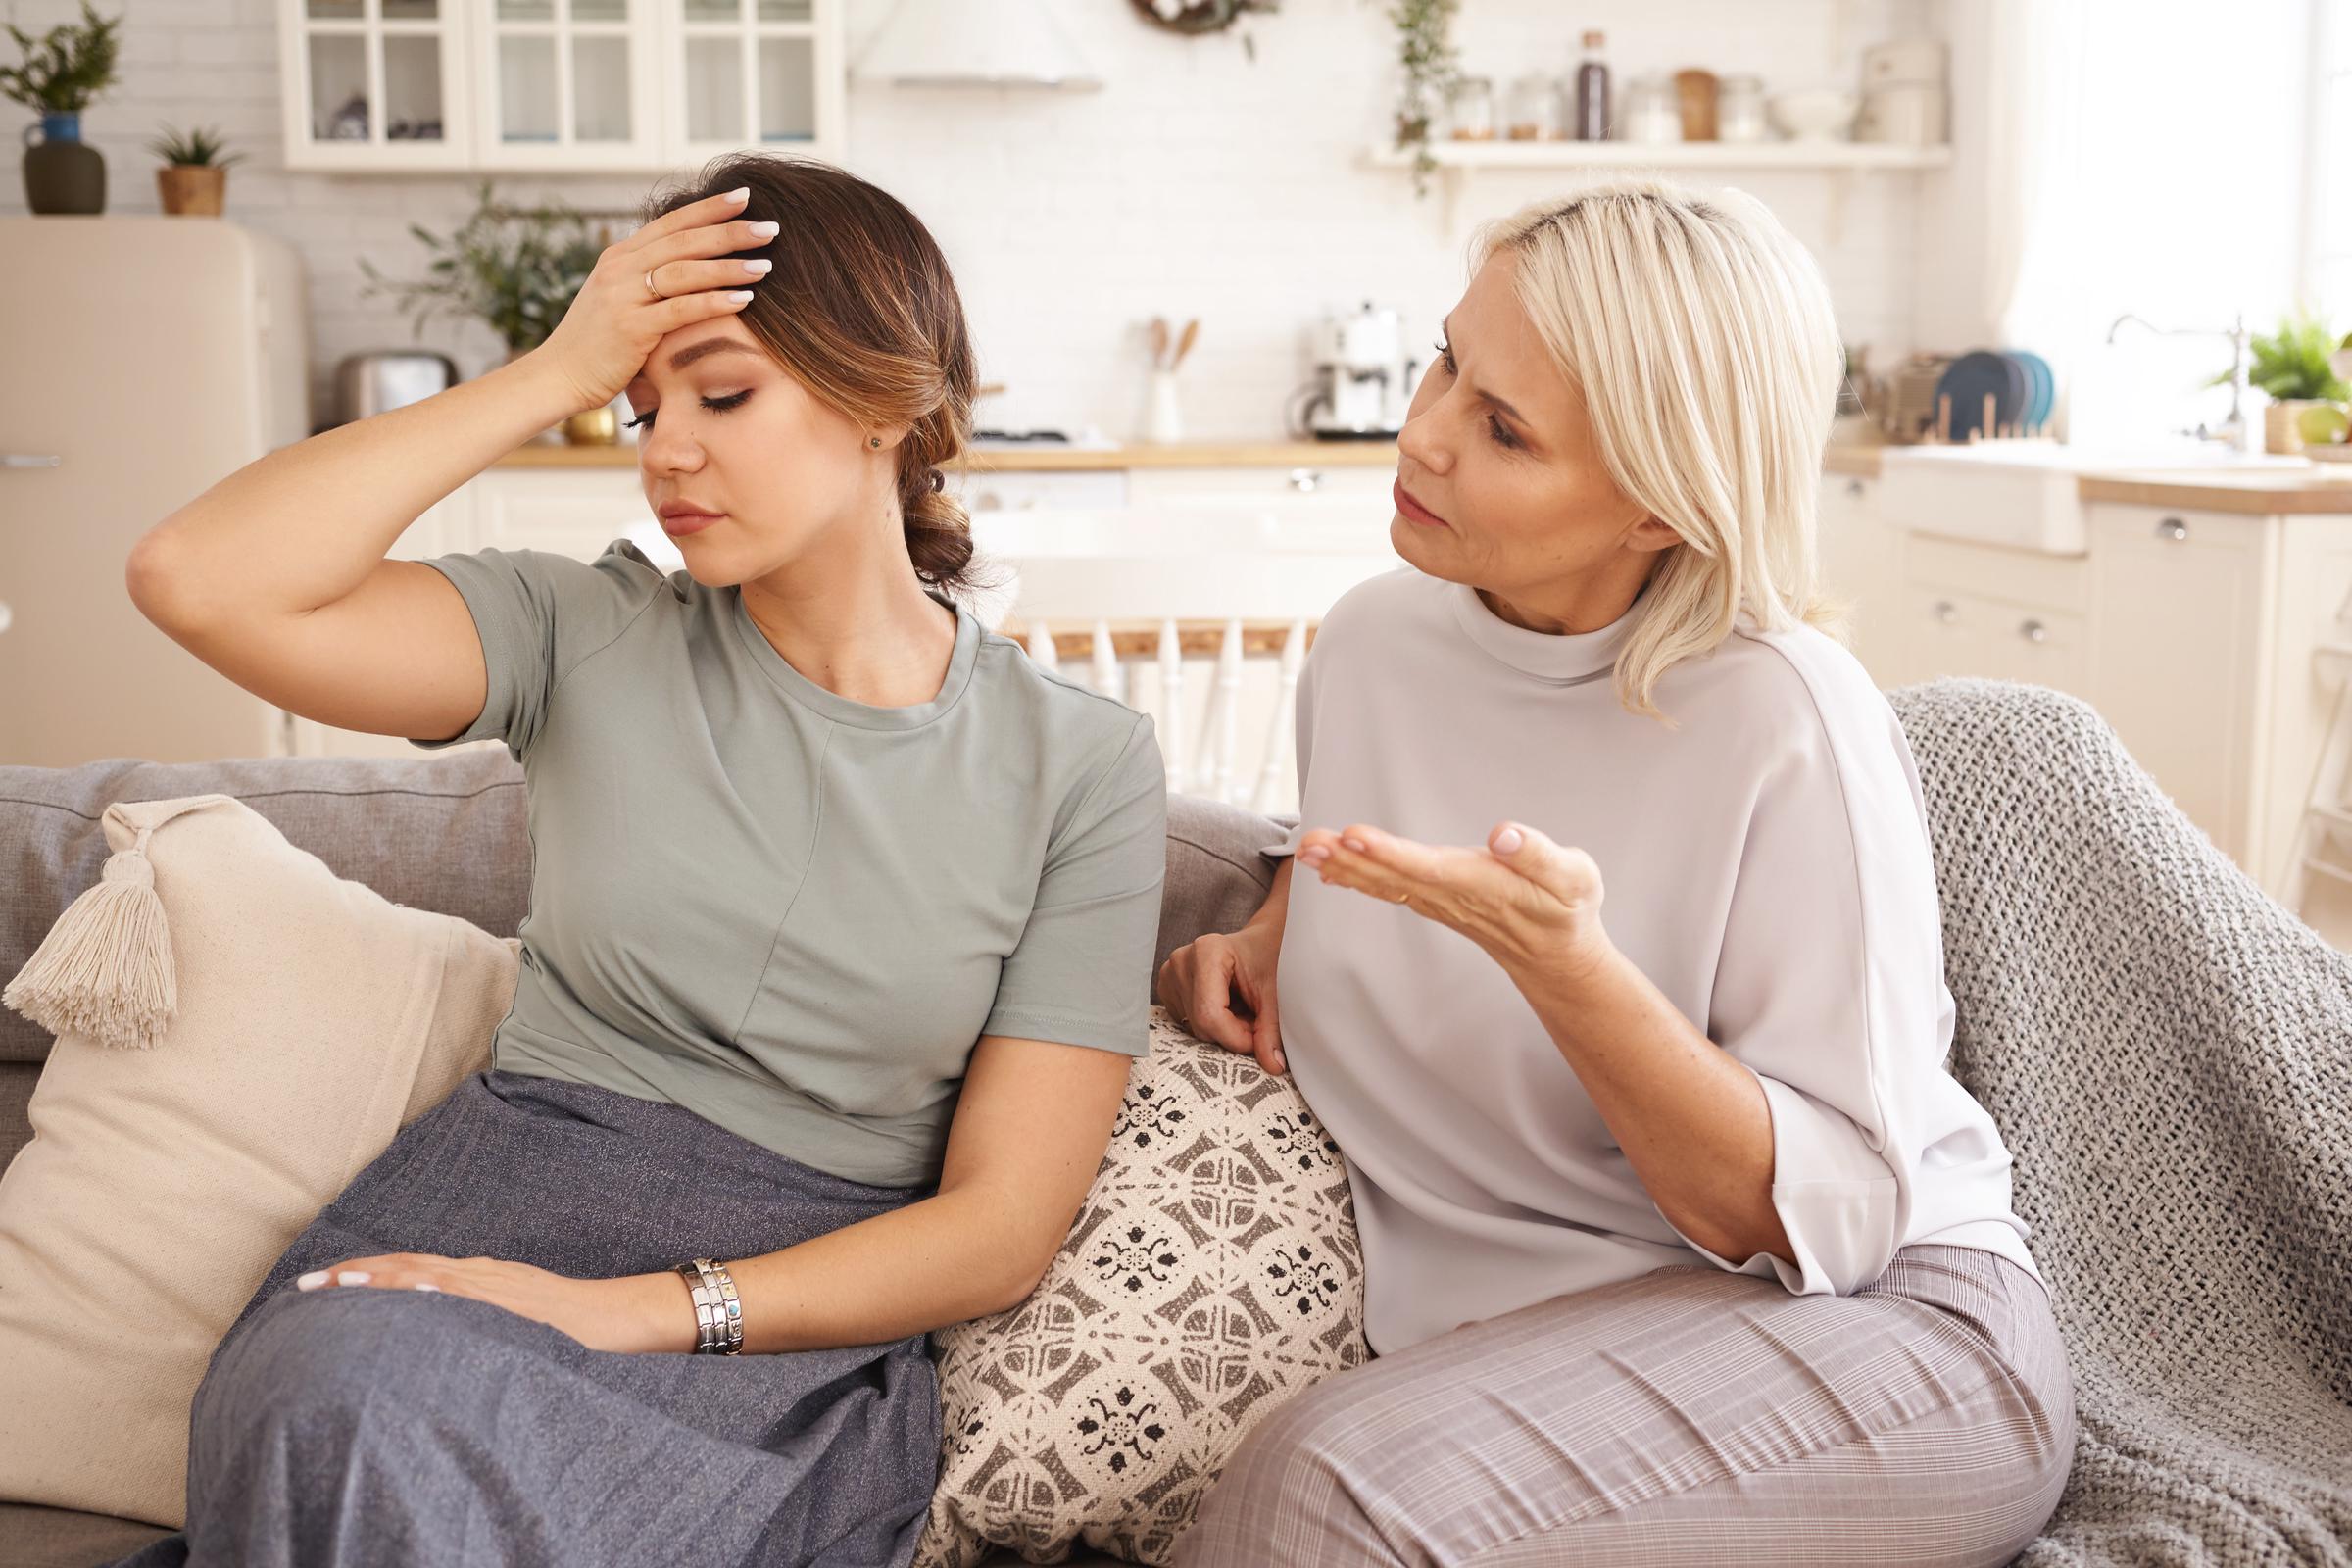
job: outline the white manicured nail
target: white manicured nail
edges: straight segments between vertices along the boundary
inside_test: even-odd
[[[317,1270],[302,1275],[296,1280],[297,1289],[305,1291],[313,1290],[325,1283],[328,1277],[327,1270]]]
[[[427,1282],[418,1282],[412,1287],[416,1291],[437,1293],[441,1290],[437,1285]]]
[[[344,1270],[337,1273],[337,1284],[347,1286],[369,1284],[372,1277],[369,1272],[357,1270]]]
[[[742,263],[745,271],[756,274],[764,274],[772,269],[772,262],[764,259],[747,259]]]

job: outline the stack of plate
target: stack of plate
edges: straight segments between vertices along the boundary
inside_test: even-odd
[[[2035,431],[2048,420],[2054,404],[2054,376],[2046,361],[2028,351],[1978,351],[1958,356],[1945,368],[1936,388],[1938,407],[1945,396],[1950,399],[1949,424],[1943,435],[1954,443],[1981,431],[1985,438]],[[1985,399],[1991,397],[1992,428],[1984,428]]]

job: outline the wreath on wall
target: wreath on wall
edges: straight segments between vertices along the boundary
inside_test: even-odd
[[[1279,0],[1132,0],[1133,8],[1147,21],[1166,29],[1193,36],[1225,30],[1251,13],[1271,13],[1279,10]],[[1242,35],[1245,51],[1254,60],[1253,40],[1247,34]]]

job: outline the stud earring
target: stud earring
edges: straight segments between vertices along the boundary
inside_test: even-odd
[[[878,436],[869,437],[869,448],[879,449],[882,444]]]

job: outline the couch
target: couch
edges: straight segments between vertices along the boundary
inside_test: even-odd
[[[2079,1455],[2065,1500],[2022,1562],[2352,1561],[2352,1125],[2340,1096],[2352,1072],[2352,965],[2266,897],[2185,820],[2084,704],[2038,687],[1941,680],[1891,694],[1920,762],[1943,900],[1947,973],[1960,1010],[1951,1070],[1991,1109],[2017,1161],[2017,1205],[2055,1298],[2078,1379]],[[406,905],[459,915],[501,937],[514,934],[524,911],[528,871],[521,772],[501,747],[411,758],[238,760],[169,765],[114,759],[68,769],[0,766],[0,982],[13,975],[108,855],[98,818],[108,803],[217,792],[236,796],[335,870]],[[1158,958],[1204,931],[1234,929],[1260,905],[1275,867],[1257,852],[1285,823],[1202,799],[1172,796]],[[0,1568],[101,1564],[160,1533],[124,1519],[0,1503]],[[0,1008],[0,1159],[29,1138],[24,1107],[51,1040],[27,1020]],[[1073,1564],[1116,1562],[1081,1551]]]

